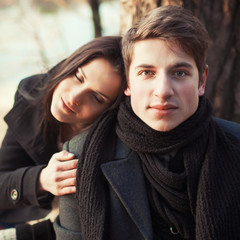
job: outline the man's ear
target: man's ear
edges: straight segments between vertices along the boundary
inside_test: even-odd
[[[208,65],[206,65],[205,69],[202,75],[200,80],[198,92],[199,96],[203,96],[205,92],[206,83],[208,74]]]
[[[129,87],[129,86],[124,90],[124,94],[127,96],[131,96],[131,91]]]

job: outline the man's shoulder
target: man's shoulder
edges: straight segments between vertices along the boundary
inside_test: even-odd
[[[85,141],[90,129],[88,129],[78,134],[70,140],[64,143],[63,150],[69,151],[70,152],[74,154],[75,154],[76,157],[79,157],[83,149],[83,144],[84,146]]]
[[[238,124],[238,123],[227,120],[226,120],[219,118],[214,118],[214,121],[222,128],[226,131],[234,135],[235,136],[239,139],[240,139],[240,124]]]
[[[134,152],[131,149],[118,138],[117,141],[115,155],[115,159],[118,159],[116,160],[127,158],[131,152]]]

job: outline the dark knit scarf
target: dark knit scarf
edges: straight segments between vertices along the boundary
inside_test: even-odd
[[[240,204],[236,202],[240,199],[239,191],[240,174],[235,173],[235,179],[230,180],[235,163],[239,169],[240,149],[235,148],[237,140],[231,136],[227,136],[225,132],[217,126],[217,124],[211,119],[212,108],[208,100],[204,96],[200,101],[197,111],[188,119],[173,130],[166,132],[155,131],[144,123],[133,113],[129,99],[121,105],[118,117],[119,124],[117,128],[117,133],[119,137],[128,147],[137,152],[142,161],[144,174],[151,187],[149,196],[152,207],[169,226],[174,226],[184,239],[194,238],[196,233],[196,239],[240,239],[240,231],[225,225],[230,223],[237,227],[240,221],[240,215],[234,212],[234,209],[239,209]],[[175,174],[164,170],[159,161],[158,155],[170,153],[180,149],[183,153],[183,158],[185,170],[184,174]],[[182,189],[185,181],[187,181],[187,192]],[[236,193],[228,190],[230,186],[237,190]],[[224,206],[230,202],[234,205],[229,206]],[[229,161],[230,154],[232,159]],[[226,193],[230,194],[228,197]]]
[[[189,200],[186,190],[184,187],[186,182],[186,176],[185,172],[181,174],[176,174],[165,169],[161,163],[161,155],[165,154],[169,154],[173,151],[177,151],[202,136],[203,138],[198,144],[201,152],[205,152],[207,141],[208,130],[211,117],[212,109],[208,101],[204,97],[200,102],[199,107],[194,115],[175,129],[167,132],[161,132],[154,130],[142,122],[133,112],[128,100],[125,105],[122,105],[118,116],[119,126],[117,130],[118,135],[123,142],[138,153],[142,161],[144,174],[147,180],[150,184],[149,197],[152,207],[159,216],[170,226],[174,226],[184,239],[188,239],[194,236],[194,222],[191,214]],[[198,152],[192,151],[190,156],[191,160],[198,158],[197,153]],[[198,159],[199,163],[203,160],[203,156],[202,159]]]
[[[153,160],[147,156],[155,156],[155,154],[164,154],[178,149],[182,149],[184,162],[186,180],[187,182],[187,194],[179,195],[175,192],[171,193],[170,200],[174,202],[166,215],[166,219],[171,221],[178,229],[182,234],[186,234],[185,229],[185,220],[177,215],[174,207],[181,205],[180,216],[185,215],[181,213],[190,212],[195,220],[195,234],[197,240],[208,240],[240,239],[240,206],[239,202],[240,196],[240,155],[239,142],[232,135],[228,134],[217,125],[211,118],[211,106],[204,97],[200,102],[199,107],[195,114],[176,128],[168,132],[158,132],[153,130],[147,126],[132,112],[128,100],[121,105],[118,115],[119,123],[117,127],[117,133],[121,140],[132,149],[138,152],[143,164],[144,173],[151,185],[154,181],[158,185],[159,178],[148,179],[152,171],[151,169]],[[104,178],[100,168],[101,163],[111,160],[114,152],[115,140],[115,136],[116,112],[108,112],[102,116],[100,120],[92,129],[86,140],[84,150],[79,161],[77,173],[77,195],[79,206],[79,210],[82,238],[84,240],[94,240],[107,239],[107,223],[106,219],[108,199],[107,190]],[[166,201],[165,209],[170,204]],[[183,219],[182,226],[179,225]],[[177,184],[174,180],[172,184]],[[177,199],[181,199],[180,204]],[[171,184],[167,187],[172,188]],[[149,162],[147,164],[146,157]]]
[[[101,164],[112,159],[115,149],[116,135],[114,130],[116,121],[117,109],[111,110],[104,113],[91,129],[86,139],[82,154],[80,156],[78,164],[76,181],[77,195],[76,193],[79,206],[79,215],[81,227],[82,240],[96,240],[107,239],[107,232],[105,229],[107,219],[105,210],[108,198],[106,185],[100,167]]]

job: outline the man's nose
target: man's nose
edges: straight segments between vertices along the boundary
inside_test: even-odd
[[[157,75],[154,81],[154,95],[160,98],[166,99],[167,98],[173,95],[174,91],[173,92],[173,87],[171,81],[171,80],[167,73],[163,72],[162,72],[158,74]]]

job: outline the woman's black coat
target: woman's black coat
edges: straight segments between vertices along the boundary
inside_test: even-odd
[[[1,191],[0,198],[0,222],[11,223],[16,223],[28,220],[38,219],[46,216],[50,209],[51,201],[53,196],[49,194],[39,197],[36,193],[36,189],[38,181],[38,177],[42,168],[47,164],[53,154],[58,151],[56,146],[43,143],[43,137],[40,133],[35,140],[37,130],[39,125],[42,101],[39,101],[37,105],[34,106],[30,105],[30,100],[25,97],[27,93],[31,96],[37,96],[41,92],[37,89],[45,84],[48,81],[47,74],[40,74],[22,80],[16,92],[14,106],[4,118],[8,126],[8,128],[0,149],[0,187]]]

